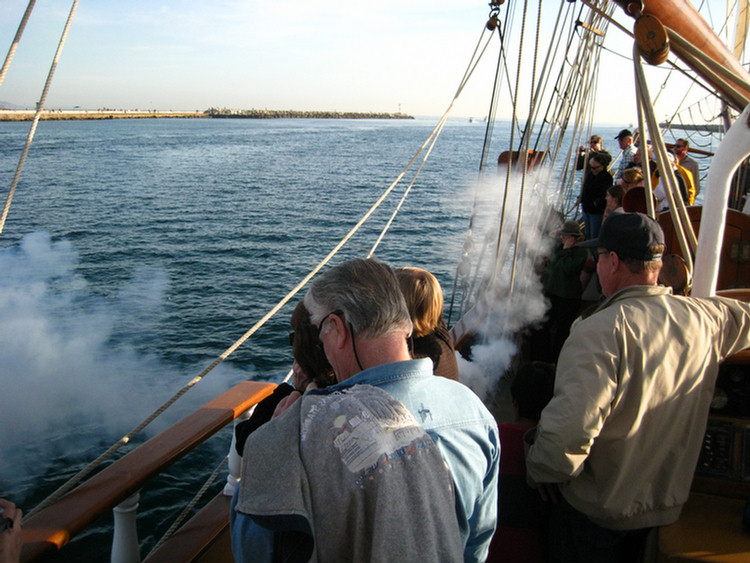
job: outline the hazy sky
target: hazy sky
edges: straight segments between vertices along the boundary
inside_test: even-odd
[[[482,0],[380,0],[368,3],[340,0],[311,0],[303,3],[284,0],[85,0],[80,3],[47,100],[46,108],[97,108],[201,110],[211,107],[349,111],[405,112],[414,115],[441,115],[452,99],[490,10]],[[4,84],[0,85],[0,101],[31,108],[39,98],[71,3],[60,0],[38,0]],[[600,83],[611,90],[597,105],[597,123],[628,124],[635,120],[631,62],[613,53],[603,53]],[[496,42],[455,107],[453,116],[486,116],[497,50]],[[1,0],[0,5],[0,55],[4,59],[28,0]],[[632,45],[619,30],[612,29],[607,46],[628,56]],[[658,89],[665,71],[658,71],[652,89]],[[631,29],[633,21],[618,13],[618,19]],[[544,4],[557,11],[558,2],[550,0]]]

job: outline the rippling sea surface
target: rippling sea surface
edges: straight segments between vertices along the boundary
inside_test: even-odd
[[[0,494],[29,509],[125,433],[207,366],[257,322],[317,264],[357,222],[406,165],[432,131],[433,120],[152,120],[40,122],[0,242]],[[484,135],[482,124],[458,120],[448,123],[412,191],[375,255],[394,266],[415,265],[430,269],[439,278],[448,299],[471,211],[471,193],[477,174]],[[173,408],[164,421],[155,423],[136,444],[237,382],[247,379],[281,381],[291,365],[287,321],[301,293]],[[177,501],[191,495],[227,452],[230,438],[226,430],[142,492],[139,526],[144,556],[182,508]],[[30,124],[0,122],[0,193],[7,194]],[[399,188],[331,262],[365,256],[397,204],[403,189]],[[97,561],[109,558],[109,518],[73,544],[61,561]]]

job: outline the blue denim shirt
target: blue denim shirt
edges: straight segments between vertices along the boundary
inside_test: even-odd
[[[496,421],[476,395],[463,384],[433,375],[431,359],[421,359],[385,364],[365,370],[334,386],[309,392],[326,393],[358,384],[368,384],[381,388],[403,403],[436,443],[452,474],[456,489],[456,510],[466,562],[483,562],[486,558],[490,542],[496,526],[497,488],[500,448],[499,435]],[[254,525],[249,517],[234,511],[235,498],[232,503],[231,526],[233,549],[237,563],[245,561],[271,561],[271,554],[267,551],[273,543],[264,530]]]

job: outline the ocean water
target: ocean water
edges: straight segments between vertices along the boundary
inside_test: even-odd
[[[0,242],[0,494],[29,510],[205,368],[259,320],[325,256],[372,205],[422,145],[435,124],[432,120],[156,120],[40,122]],[[442,283],[448,300],[469,219],[484,135],[484,125],[459,119],[449,122],[376,256],[394,266],[415,265],[430,269]],[[293,361],[287,338],[289,316],[301,293],[173,408],[134,445],[242,379],[281,381]],[[230,435],[225,431],[143,491],[138,522],[144,556],[182,508],[177,501],[192,494],[228,451]],[[0,122],[0,186],[5,199],[30,124]],[[400,199],[400,187],[331,262],[365,256]],[[106,560],[109,556],[109,518],[74,542],[61,561]]]
[[[0,494],[29,510],[138,423],[206,367],[257,322],[335,247],[405,167],[431,133],[436,120],[152,120],[40,122],[0,242]],[[485,195],[473,202],[484,135],[484,124],[450,120],[375,256],[395,266],[417,265],[431,270],[441,282],[448,303],[473,208],[493,219],[501,196],[482,185]],[[126,451],[243,379],[280,382],[292,364],[287,322],[302,292],[122,452]],[[138,524],[144,557],[229,449],[230,431],[225,430],[142,490]],[[330,263],[366,256],[397,204],[421,158],[400,185]],[[109,560],[111,515],[83,534],[53,560],[76,562]],[[6,197],[30,124],[0,122],[0,192]],[[492,160],[507,147],[508,124],[495,124]],[[614,136],[621,127],[597,127],[612,155],[618,152]],[[544,308],[515,301],[508,306],[539,317]],[[531,194],[526,207],[540,207],[544,196]],[[223,474],[206,498],[222,488]],[[517,282],[517,286],[534,292],[533,283]],[[486,349],[489,358],[510,352]],[[554,174],[548,191],[559,189]]]

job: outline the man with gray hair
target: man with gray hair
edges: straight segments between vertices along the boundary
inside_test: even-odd
[[[407,339],[413,327],[395,274],[389,266],[374,259],[355,259],[333,268],[316,278],[303,300],[318,331],[319,339],[339,381],[337,385],[290,396],[294,401],[285,412],[252,434],[245,443],[241,482],[232,505],[232,547],[237,561],[269,561],[278,555],[296,561],[485,561],[496,523],[497,483],[500,447],[496,421],[473,392],[458,382],[435,376],[430,358],[411,360]]]

